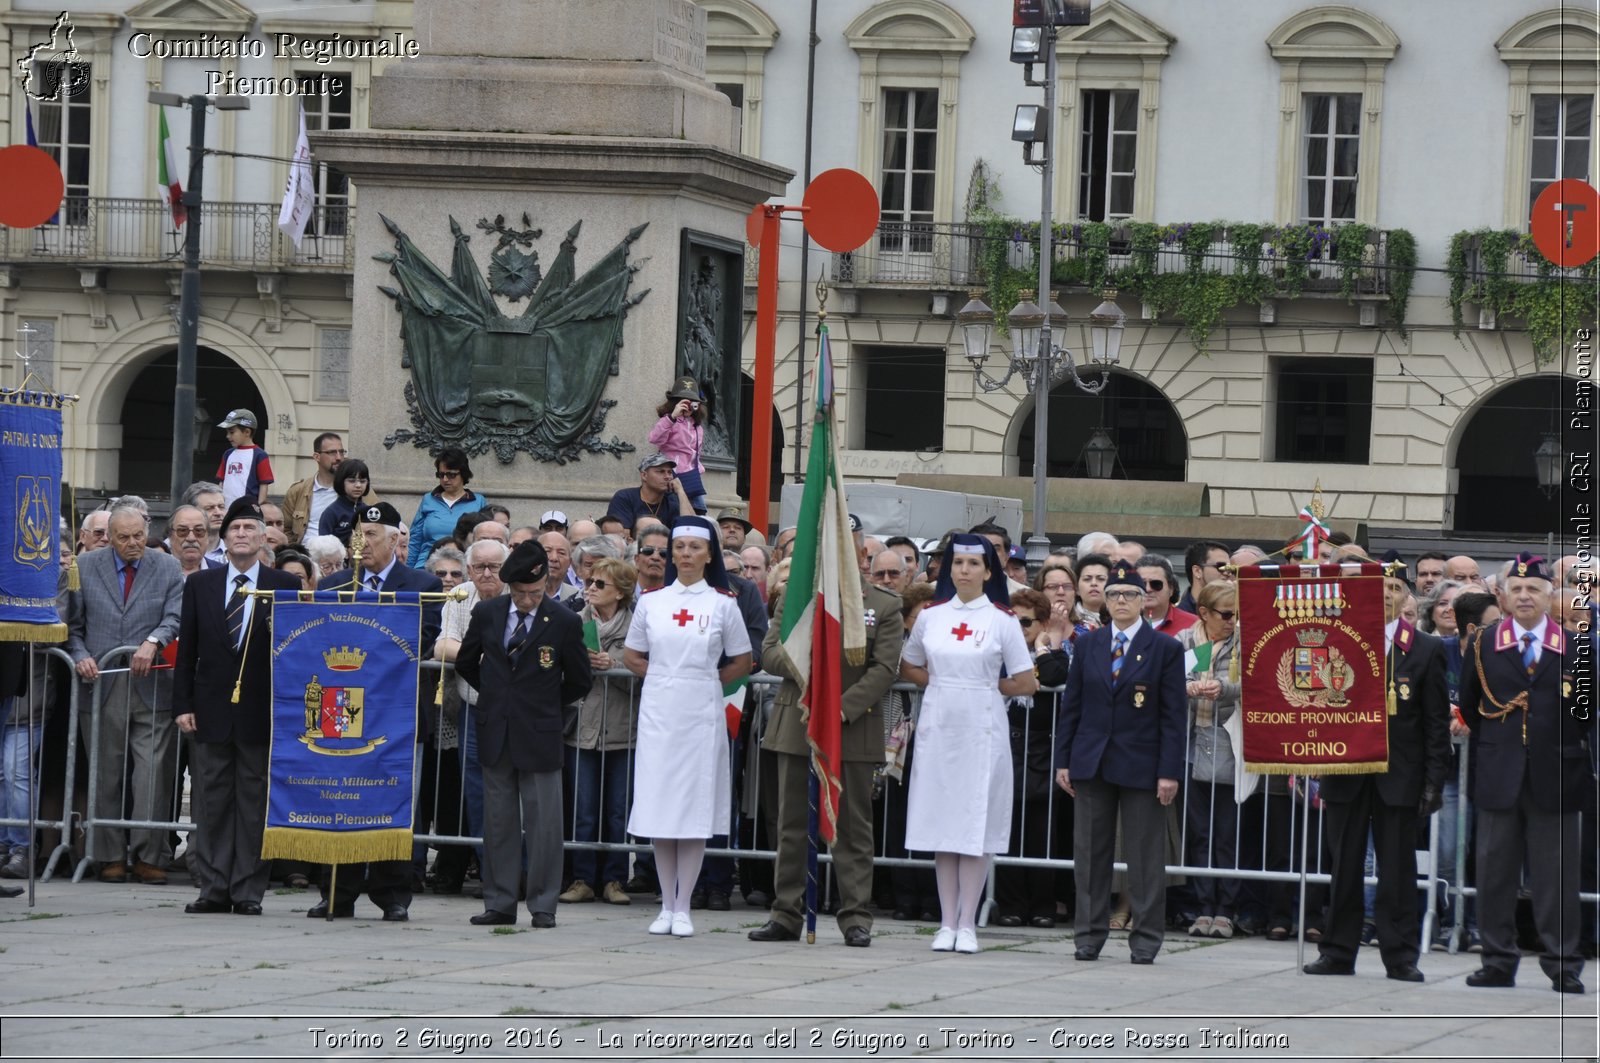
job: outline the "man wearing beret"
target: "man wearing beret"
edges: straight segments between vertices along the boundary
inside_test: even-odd
[[[1303,969],[1312,975],[1353,975],[1360,942],[1364,908],[1364,862],[1369,831],[1378,865],[1373,921],[1388,978],[1412,983],[1425,980],[1416,963],[1419,953],[1417,874],[1415,852],[1419,827],[1442,806],[1442,791],[1449,763],[1449,701],[1445,675],[1445,652],[1440,638],[1417,631],[1400,613],[1411,590],[1403,560],[1392,550],[1384,555],[1385,671],[1393,706],[1387,718],[1388,769],[1378,774],[1325,774],[1319,787],[1326,811],[1324,829],[1332,859],[1328,922],[1319,945],[1319,958]]]
[[[533,928],[553,928],[563,872],[562,789],[564,707],[585,698],[592,686],[592,672],[583,640],[582,623],[574,612],[551,601],[546,594],[548,554],[537,542],[524,542],[513,551],[499,572],[510,593],[476,605],[456,656],[457,674],[479,693],[474,707],[484,791],[484,912],[470,919],[474,925],[514,925],[520,875],[525,875]]]
[[[410,568],[405,562],[400,548],[402,519],[398,511],[386,501],[359,508],[354,535],[360,534],[362,546],[361,570],[345,569],[321,579],[317,591],[402,592],[442,593],[441,580],[425,570]],[[333,915],[338,918],[352,917],[355,897],[365,890],[374,903],[383,910],[383,921],[406,922],[412,897],[412,863],[408,860],[339,865],[336,896],[331,899]],[[430,658],[441,626],[441,604],[436,601],[423,604],[419,657]],[[322,900],[307,912],[309,918],[326,918],[330,903],[328,878],[322,881]]]
[[[194,874],[201,895],[185,907],[186,913],[260,915],[270,867],[261,857],[267,794],[268,750],[271,730],[270,607],[250,596],[252,591],[300,590],[298,577],[262,565],[258,559],[265,532],[262,509],[255,500],[242,496],[231,505],[220,526],[227,566],[199,570],[184,582],[174,677],[173,711],[178,729],[191,737],[192,794],[197,830],[192,837],[195,855]]]
[[[1476,769],[1473,797],[1476,805],[1478,918],[1483,945],[1483,967],[1465,980],[1474,987],[1512,987],[1520,958],[1514,921],[1523,863],[1527,863],[1534,921],[1543,949],[1539,963],[1558,993],[1584,993],[1579,937],[1580,813],[1593,794],[1594,781],[1586,742],[1593,742],[1594,711],[1573,695],[1593,683],[1591,655],[1568,651],[1569,635],[1547,615],[1552,584],[1544,560],[1523,552],[1514,560],[1504,585],[1508,615],[1494,625],[1480,629],[1466,645],[1461,672],[1460,710],[1475,739]]]
[[[1182,649],[1176,638],[1155,631],[1142,617],[1145,587],[1137,570],[1124,561],[1114,563],[1104,591],[1111,622],[1080,637],[1060,704],[1057,732],[1056,780],[1075,799],[1074,854],[1078,892],[1075,959],[1095,961],[1109,934],[1110,900],[1116,832],[1120,815],[1134,928],[1128,937],[1132,963],[1150,964],[1161,947],[1165,922],[1165,857],[1167,810],[1177,795],[1184,768],[1188,709]]]

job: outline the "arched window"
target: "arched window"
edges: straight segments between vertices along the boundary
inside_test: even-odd
[[[1517,22],[1494,44],[1507,68],[1509,78],[1506,183],[1504,222],[1507,228],[1528,228],[1533,201],[1548,184],[1566,177],[1592,182],[1597,171],[1597,98],[1593,60],[1600,43],[1600,14],[1575,5],[1536,13]]]
[[[739,150],[748,155],[759,156],[761,147],[761,105],[764,93],[764,67],[766,55],[773,47],[779,34],[778,26],[765,12],[748,0],[699,0],[700,6],[707,11],[706,77],[721,91],[727,95],[741,114]]]
[[[1401,44],[1396,34],[1377,17],[1349,6],[1322,6],[1298,13],[1276,27],[1266,41],[1280,68],[1280,129],[1276,210],[1278,220],[1326,224],[1349,221],[1378,223],[1379,161],[1385,72]]]

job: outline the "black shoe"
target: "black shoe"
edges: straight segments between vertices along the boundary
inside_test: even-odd
[[[1080,946],[1075,951],[1075,959],[1079,961],[1093,961],[1097,960],[1099,954],[1098,950],[1085,946]]]
[[[184,910],[186,914],[224,914],[230,912],[232,906],[226,902],[214,901],[201,898],[186,905]]]
[[[1568,973],[1552,978],[1552,989],[1559,993],[1581,994],[1585,993],[1585,987],[1576,975]]]
[[[262,915],[262,907],[259,902],[249,901],[235,903],[232,907],[233,914],[251,916],[258,916]]]
[[[14,898],[21,895],[24,892],[22,887],[4,886],[0,886],[0,898]]]
[[[746,905],[753,908],[770,909],[772,902],[771,895],[760,889],[752,889],[745,897]]]
[[[1466,985],[1470,987],[1509,988],[1514,986],[1514,975],[1496,968],[1483,967],[1468,976],[1465,980]]]
[[[761,927],[751,930],[747,936],[749,940],[760,942],[791,942],[799,939],[799,931],[792,930],[775,920],[770,920]]]
[[[726,893],[713,890],[708,893],[705,906],[708,910],[719,911],[727,911],[731,910],[730,896]]]
[[[937,912],[932,909],[924,909],[918,917],[918,921],[935,924],[939,924],[941,920]]]
[[[1012,914],[1006,914],[998,917],[996,921],[998,926],[1007,927],[1020,927],[1024,921],[1020,916]]]
[[[1031,918],[1030,925],[1036,928],[1045,929],[1052,929],[1056,927],[1057,923],[1055,917],[1046,915],[1039,915]]]
[[[386,906],[383,910],[382,921],[395,922],[404,922],[409,920],[408,910],[406,906],[397,904]]]
[[[515,914],[492,910],[487,910],[484,912],[470,917],[469,921],[472,925],[481,926],[515,925],[517,918]]]
[[[1420,983],[1425,981],[1425,977],[1415,964],[1397,964],[1387,968],[1387,975],[1389,979],[1407,982]]]
[[[704,910],[707,906],[707,895],[705,891],[700,890],[696,890],[691,893],[690,906],[691,910]]]
[[[1130,963],[1137,965],[1152,965],[1154,961],[1154,955],[1130,955]]]
[[[852,926],[844,930],[844,941],[847,946],[864,948],[871,946],[871,932],[864,926]]]
[[[909,921],[914,920],[915,914],[911,910],[904,908],[897,908],[893,910],[891,918],[897,921]]]
[[[658,894],[659,889],[654,879],[635,874],[624,884],[624,891],[630,894]]]
[[[317,919],[327,918],[329,914],[328,901],[320,901],[308,910],[306,914],[308,918]],[[353,918],[353,903],[348,906],[336,906],[333,911],[333,918]]]
[[[433,893],[440,895],[460,895],[463,890],[463,882],[459,879],[444,879],[436,878],[433,887]]]
[[[555,916],[551,913],[541,912],[534,912],[531,918],[531,927],[538,929],[548,929],[555,928],[556,924]]]
[[[1303,968],[1304,973],[1311,975],[1340,975],[1349,976],[1355,974],[1355,968],[1353,963],[1337,961],[1326,956],[1322,956],[1312,963],[1306,964]]]
[[[30,850],[26,848],[18,848],[12,850],[0,869],[0,878],[13,879],[26,879],[28,875]]]

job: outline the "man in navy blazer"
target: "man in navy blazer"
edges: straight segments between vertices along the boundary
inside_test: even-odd
[[[593,679],[579,617],[547,593],[548,554],[538,542],[523,542],[514,549],[499,571],[510,594],[477,603],[456,655],[457,674],[479,693],[473,711],[484,787],[484,912],[470,919],[474,925],[508,925],[516,922],[519,875],[525,875],[528,905],[534,928],[553,928],[562,875],[562,779],[566,707],[588,695]]]
[[[196,833],[192,838],[196,862],[193,872],[201,895],[185,907],[186,913],[260,915],[270,865],[260,857],[266,811],[268,758],[272,713],[269,606],[248,596],[251,590],[300,590],[296,576],[260,565],[259,558],[265,527],[259,504],[241,497],[230,507],[220,528],[228,565],[196,571],[184,583],[174,679],[173,711],[178,730],[190,736]]]
[[[1154,631],[1142,617],[1144,585],[1137,571],[1120,560],[1109,575],[1105,595],[1112,622],[1079,638],[1058,714],[1056,783],[1075,799],[1074,855],[1078,897],[1075,939],[1077,960],[1096,960],[1109,934],[1110,900],[1116,831],[1120,814],[1134,928],[1128,937],[1132,961],[1149,965],[1162,945],[1165,923],[1165,882],[1166,808],[1176,797],[1184,770],[1187,712],[1182,649],[1176,638]]]
[[[442,583],[434,574],[407,566],[399,548],[402,523],[401,515],[386,501],[365,507],[357,514],[363,549],[360,573],[345,569],[319,580],[318,591],[402,592],[442,593]],[[334,918],[353,917],[354,900],[364,889],[375,904],[383,910],[383,921],[406,922],[412,897],[412,862],[408,860],[374,861],[364,866],[359,864],[339,864],[336,895],[331,900]],[[433,644],[440,630],[442,609],[440,602],[429,602],[422,608],[422,640],[418,655],[425,659],[432,657]],[[328,879],[325,875],[321,884],[322,900],[307,912],[309,918],[326,918],[330,903]]]

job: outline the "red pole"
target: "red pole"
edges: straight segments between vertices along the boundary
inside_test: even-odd
[[[750,522],[765,536],[770,535],[768,515],[770,497],[771,435],[774,384],[778,289],[779,241],[779,221],[785,208],[780,205],[763,206],[758,269],[755,369],[753,386],[752,435],[750,447]]]

